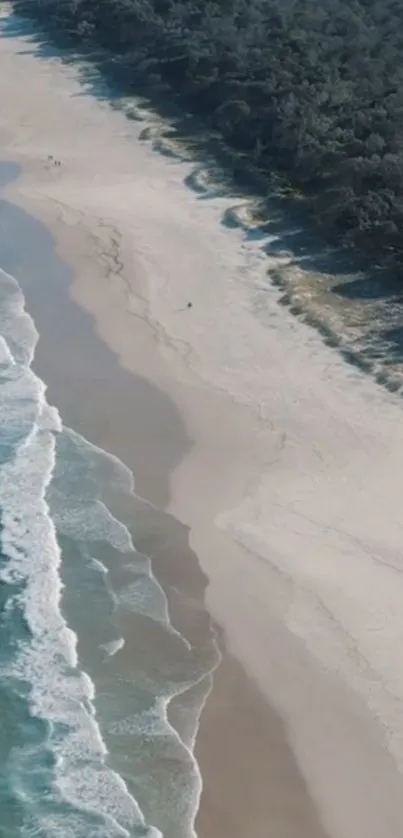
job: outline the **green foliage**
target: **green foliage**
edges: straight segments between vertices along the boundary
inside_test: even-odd
[[[50,29],[101,46],[120,56],[133,80],[139,69],[159,76],[183,96],[189,106],[221,132],[226,142],[247,155],[263,172],[276,170],[305,194],[317,219],[335,239],[360,248],[378,262],[382,259],[403,273],[403,6],[401,0],[297,0],[109,0],[14,0],[15,7],[37,18]]]

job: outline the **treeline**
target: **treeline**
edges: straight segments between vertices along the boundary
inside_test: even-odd
[[[375,262],[390,265],[403,276],[403,0],[285,0],[83,0],[14,0],[14,7],[39,19],[42,26],[106,48],[119,57],[129,80],[141,71],[167,81],[197,113],[218,128],[227,144],[244,153],[263,172],[279,172],[305,195],[316,219],[337,241],[357,247]]]

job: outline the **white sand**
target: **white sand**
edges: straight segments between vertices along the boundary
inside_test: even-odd
[[[192,527],[192,542],[210,579],[209,606],[226,631],[229,645],[280,712],[310,790],[334,838],[400,838],[403,833],[403,778],[397,766],[403,767],[403,558],[403,427],[401,402],[352,369],[312,331],[277,304],[277,294],[265,276],[270,264],[258,245],[219,224],[228,200],[202,200],[183,183],[193,165],[167,159],[136,139],[144,124],[132,123],[80,87],[77,70],[63,66],[57,58],[38,60],[28,37],[0,40],[0,156],[23,164],[24,177],[7,189],[7,196],[43,219],[54,232],[61,252],[77,269],[74,298],[94,314],[99,334],[117,352],[123,365],[150,378],[177,403],[196,446],[173,475],[171,511]],[[50,154],[63,162],[59,169],[47,162]],[[190,298],[194,308],[181,312]]]

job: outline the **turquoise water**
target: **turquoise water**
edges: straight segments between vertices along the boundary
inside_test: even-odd
[[[65,426],[57,410],[47,402],[45,385],[32,369],[38,334],[16,278],[0,269],[0,503],[1,525],[0,597],[0,837],[35,836],[42,838],[114,838],[120,836],[159,836],[185,838],[194,834],[194,821],[201,789],[201,777],[192,753],[199,715],[210,686],[210,673],[217,660],[214,642],[197,649],[172,625],[167,599],[153,572],[151,559],[135,549],[136,526],[143,532],[153,519],[122,522],[115,509],[134,506],[134,477],[122,463]],[[169,701],[176,697],[174,727],[169,720]]]

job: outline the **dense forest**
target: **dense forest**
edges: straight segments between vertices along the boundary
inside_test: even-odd
[[[316,220],[339,242],[359,249],[377,263],[386,263],[403,275],[403,0],[278,0],[13,0],[18,11],[37,17],[42,27],[106,49],[119,56],[129,83],[140,71],[166,81],[194,111],[220,131],[226,143],[244,154],[263,172],[277,171],[305,196]]]

